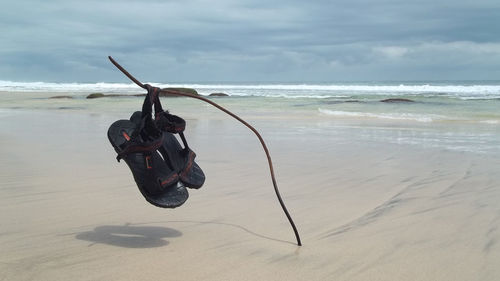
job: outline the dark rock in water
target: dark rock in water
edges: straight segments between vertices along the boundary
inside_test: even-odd
[[[402,98],[390,98],[388,99],[380,100],[380,102],[393,103],[401,103],[414,102],[413,100]]]
[[[70,110],[81,109],[85,109],[82,107],[74,107],[68,106],[70,107],[58,107],[59,110]]]
[[[72,96],[62,95],[60,96],[54,96],[48,98],[50,99],[73,99],[73,98]]]
[[[147,94],[135,94],[131,95],[121,94],[109,94],[97,93],[93,93],[85,97],[88,99],[92,99],[106,97],[123,97],[140,96],[144,96]],[[185,93],[198,96],[199,95],[196,90],[189,88],[166,88],[161,90],[168,90]],[[161,97],[179,97],[178,95],[162,92],[160,92],[159,95]]]
[[[350,103],[357,103],[361,101],[357,100],[338,100],[330,101],[326,100],[328,101],[323,101],[320,103],[327,104],[333,104]]]
[[[90,99],[106,97],[123,97],[140,96],[144,96],[147,94],[135,94],[131,95],[121,94],[108,94],[96,93],[92,93],[85,98]]]
[[[230,95],[223,93],[222,93],[212,93],[208,96],[213,97],[226,97]]]
[[[195,89],[189,88],[164,88],[161,90],[169,90],[178,92],[185,93],[198,96],[199,95]],[[179,97],[178,95],[162,92],[160,92],[159,96],[164,97]]]
[[[100,98],[105,96],[104,94],[100,93],[93,93],[91,94],[86,97],[87,99]]]

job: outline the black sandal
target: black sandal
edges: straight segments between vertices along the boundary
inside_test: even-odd
[[[164,140],[163,132],[155,131],[154,122],[151,117],[151,100],[155,99],[148,92],[144,104],[149,104],[149,106],[143,106],[143,110],[139,124],[137,124],[137,113],[134,120],[119,120],[113,123],[108,130],[108,138],[118,155],[116,160],[124,159],[131,171],[139,189],[147,201],[156,206],[166,208],[174,208],[182,205],[188,198],[188,193],[185,187],[179,180],[180,178],[177,171],[171,168],[162,157],[158,150],[162,148]]]

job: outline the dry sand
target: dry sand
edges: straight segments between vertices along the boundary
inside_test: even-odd
[[[148,204],[140,194],[125,163],[116,163],[114,152],[106,137],[107,126],[124,114],[93,114],[65,111],[4,111],[0,121],[0,280],[407,280],[500,280],[500,182],[498,158],[487,155],[403,144],[389,145],[359,137],[363,130],[345,120],[326,135],[322,123],[313,119],[304,121],[250,116],[250,122],[260,129],[270,148],[281,192],[302,237],[303,247],[295,246],[293,233],[275,198],[263,153],[256,138],[244,127],[232,120],[208,115],[198,119],[188,115],[187,139],[198,155],[198,162],[207,175],[206,184],[199,190],[190,190],[190,199],[177,210],[160,209]]]

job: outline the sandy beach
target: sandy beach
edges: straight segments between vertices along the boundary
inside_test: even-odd
[[[426,280],[500,280],[500,173],[500,153],[479,153],[436,146],[432,142],[415,144],[403,139],[426,132],[456,126],[458,130],[477,130],[477,125],[423,124],[407,120],[375,120],[363,118],[321,118],[272,112],[245,111],[241,116],[260,130],[270,149],[281,193],[301,235],[303,247],[296,246],[294,235],[275,197],[264,153],[252,133],[234,120],[204,105],[180,101],[174,112],[188,120],[186,135],[208,179],[200,190],[190,190],[190,199],[178,209],[161,209],[148,204],[140,194],[125,163],[117,163],[114,152],[106,137],[108,126],[116,120],[128,118],[137,100],[117,111],[80,110],[59,105],[60,109],[5,109],[0,112],[0,274],[0,280]],[[489,128],[498,134],[498,125]]]

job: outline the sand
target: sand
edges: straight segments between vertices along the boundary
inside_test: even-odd
[[[157,208],[148,204],[140,194],[125,163],[116,163],[114,152],[106,137],[107,128],[114,120],[126,117],[121,113],[91,113],[74,110],[5,110],[0,114],[0,280],[468,280],[500,280],[500,183],[498,155],[476,153],[403,143],[387,143],[376,137],[391,129],[391,125],[358,120],[320,121],[314,118],[291,118],[262,115],[243,116],[260,130],[271,151],[280,190],[301,235],[303,247],[296,247],[293,233],[275,198],[264,155],[256,138],[243,126],[224,116],[210,113],[199,116],[190,111],[186,116],[188,141],[198,155],[197,161],[207,174],[207,181],[200,190],[190,190],[190,199],[182,206],[173,210]]]

